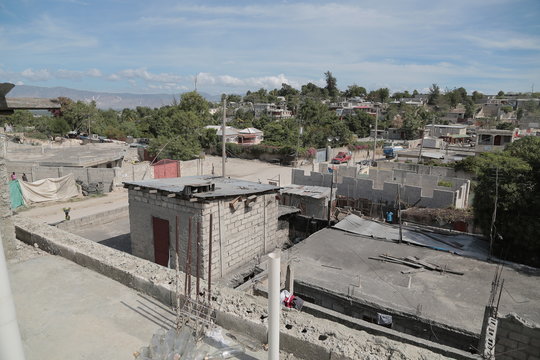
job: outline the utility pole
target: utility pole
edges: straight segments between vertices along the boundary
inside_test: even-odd
[[[331,176],[330,196],[328,203],[328,212],[327,216],[328,220],[327,226],[330,227],[331,222],[331,218],[332,200],[333,191],[334,175],[334,169],[332,169]]]
[[[421,132],[421,144],[419,152],[418,160],[417,163],[419,164],[421,163],[421,159],[423,147],[424,135],[424,129],[422,129]],[[417,168],[418,170],[418,167]]]
[[[496,175],[495,194],[494,209],[493,211],[491,224],[490,231],[490,241],[489,256],[491,259],[493,247],[494,233],[497,209],[498,197],[498,175],[499,169],[497,166],[496,171]]]
[[[224,96],[223,101],[223,107],[222,128],[222,177],[226,177],[226,138],[225,134],[226,130],[226,96]]]
[[[378,106],[376,110],[375,129],[374,140],[373,149],[372,162],[375,162],[375,155],[377,143],[378,124],[379,110]]]
[[[402,226],[401,211],[401,207],[400,192],[401,184],[397,184],[398,186],[397,192],[398,210],[398,214],[399,234],[399,243],[402,243],[403,239],[402,234]]]

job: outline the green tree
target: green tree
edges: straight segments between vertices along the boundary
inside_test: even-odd
[[[377,101],[382,103],[387,102],[390,96],[389,93],[389,89],[387,88],[381,88],[372,91],[368,94],[367,98],[372,101]]]
[[[473,91],[472,96],[472,100],[475,102],[482,99],[484,96],[481,92],[475,91]]]
[[[430,91],[428,97],[428,104],[431,105],[435,105],[438,103],[440,95],[440,87],[436,84],[435,83],[430,87]]]
[[[15,110],[13,114],[7,116],[4,122],[9,124],[13,126],[15,131],[22,131],[24,127],[33,126],[34,124],[34,118],[31,112],[27,110]]]
[[[494,249],[493,255],[507,257],[511,260],[538,267],[540,263],[540,223],[537,218],[540,211],[540,138],[528,136],[509,144],[503,152],[485,153],[478,156],[468,158],[456,164],[456,169],[469,171],[477,175],[477,182],[473,204],[475,219],[486,236],[490,236],[492,216],[495,205],[495,193],[497,187],[497,214],[495,224]]]
[[[326,87],[325,87],[328,92],[329,96],[333,99],[336,99],[339,94],[339,91],[337,87],[337,80],[332,74],[330,71],[328,71],[324,73],[326,80]]]
[[[95,101],[88,103],[80,101],[75,102],[67,102],[64,106],[63,104],[61,109],[62,115],[72,130],[78,131],[89,132],[93,132],[93,124],[99,120],[99,114]]]
[[[349,86],[347,90],[345,90],[344,95],[347,98],[360,97],[364,97],[368,94],[365,88],[354,84]]]
[[[345,115],[344,121],[350,131],[360,137],[365,137],[369,136],[370,132],[370,126],[374,125],[375,121],[374,117],[366,112],[360,110],[356,110],[353,114]]]

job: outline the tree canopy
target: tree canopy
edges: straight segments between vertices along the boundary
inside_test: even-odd
[[[482,229],[485,235],[489,237],[491,233],[491,225],[495,204],[495,196],[497,192],[497,210],[494,231],[494,256],[505,258],[538,267],[540,266],[540,220],[539,216],[540,212],[540,137],[528,136],[509,144],[503,152],[483,153],[474,157],[470,157],[456,164],[456,168],[472,172],[477,175],[477,182],[473,204],[475,220]]]

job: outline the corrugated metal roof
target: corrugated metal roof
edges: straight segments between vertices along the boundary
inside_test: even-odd
[[[461,255],[481,259],[487,259],[487,250],[486,243],[477,239],[473,236],[467,234],[445,235],[438,233],[419,227],[404,226],[402,228],[403,240],[409,243],[429,247],[434,249],[452,252]],[[334,228],[360,235],[371,237],[375,239],[398,241],[399,239],[399,226],[396,224],[388,224],[362,218],[355,215],[351,214],[335,225]]]
[[[269,192],[277,192],[280,188],[276,186],[265,184],[261,184],[249,181],[211,176],[190,176],[189,177],[171,178],[146,180],[144,181],[124,182],[125,185],[130,185],[148,189],[153,189],[165,192],[172,193],[181,194],[187,185],[201,185],[214,183],[216,188],[212,191],[190,194],[190,196],[203,199],[207,199],[223,197],[231,197],[243,195],[259,194]]]

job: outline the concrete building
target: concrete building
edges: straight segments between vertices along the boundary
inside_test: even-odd
[[[199,275],[205,279],[208,275],[208,262],[211,261],[212,277],[218,278],[260,256],[272,251],[286,240],[277,238],[278,220],[278,202],[276,198],[279,188],[275,186],[219,177],[203,176],[163,179],[134,182],[125,182],[124,186],[129,189],[129,209],[132,253],[136,256],[173,268],[176,264],[176,251],[178,251],[180,270],[190,269],[192,274],[196,274],[199,262]]]
[[[239,143],[245,145],[253,145],[260,144],[262,141],[264,137],[264,133],[260,130],[255,128],[246,128],[239,131]]]
[[[235,128],[230,126],[226,126],[225,129],[225,142],[228,143],[238,143],[239,141],[239,131]],[[218,137],[222,137],[222,126],[216,125],[209,125],[204,128],[211,129],[215,129]]]
[[[330,197],[330,187],[298,185],[291,185],[281,189],[281,199],[280,203],[283,205],[293,206],[300,209],[300,214],[309,217],[313,217],[319,219],[323,219],[327,218],[328,212],[328,204]],[[335,191],[332,194],[332,201],[335,202]]]
[[[483,321],[485,307],[490,297],[491,283],[498,264],[432,249],[442,243],[433,240],[433,245],[414,246],[395,243],[395,238],[379,233],[359,234],[334,228],[328,228],[315,233],[291,249],[289,253],[301,266],[295,267],[295,293],[308,302],[328,309],[328,314],[340,313],[350,317],[378,324],[381,315],[390,316],[390,323],[385,324],[394,330],[449,346],[472,352],[477,348]],[[540,314],[535,300],[540,296],[540,289],[537,283],[538,269],[530,269],[528,274],[519,265],[509,264],[504,268],[505,290],[502,294],[499,309],[500,316],[514,313],[533,322],[540,322]],[[445,269],[449,272],[426,269],[420,270],[400,263],[381,261],[380,254],[401,258],[409,257]],[[455,244],[461,244],[459,237],[446,236]],[[364,233],[367,229],[364,224],[359,230]],[[440,236],[428,231],[429,237]],[[388,226],[397,234],[397,227]],[[419,238],[419,233],[412,232],[414,237]],[[342,221],[351,227],[347,218]]]
[[[429,124],[431,125],[426,125],[425,130],[425,134],[429,133],[430,136],[437,137],[447,136],[454,135],[466,135],[467,126],[463,125],[449,125],[433,124]]]
[[[519,138],[519,134],[518,130],[507,130],[485,129],[477,129],[476,143],[475,152],[482,152],[500,150],[504,149],[505,146],[513,142]]]

